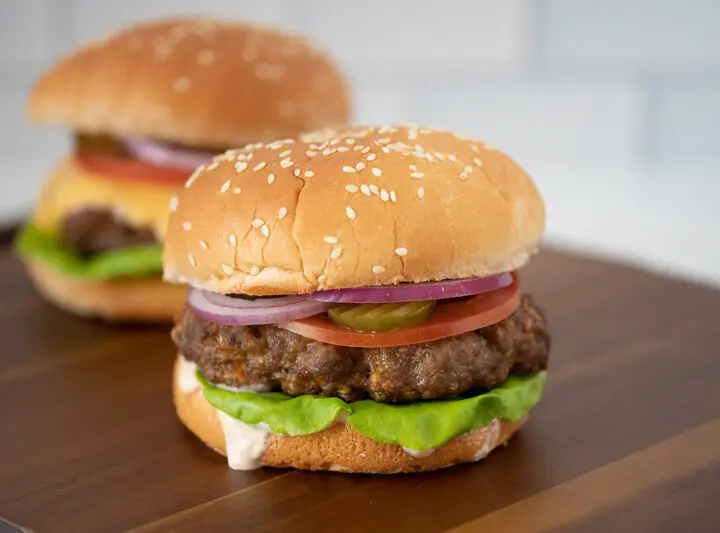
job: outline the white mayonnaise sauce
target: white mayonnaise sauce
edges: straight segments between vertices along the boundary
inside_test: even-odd
[[[196,364],[181,357],[180,360],[180,364],[178,381],[178,385],[182,393],[187,394],[191,394],[201,386],[196,376],[197,366]]]
[[[473,458],[474,461],[478,461],[487,457],[494,448],[499,437],[501,424],[498,419],[495,419],[487,426],[482,430],[486,433],[485,442],[483,446],[477,450]]]
[[[240,387],[229,386],[229,385],[218,383],[213,383],[213,386],[230,392],[269,392],[269,388],[262,385],[251,385]]]
[[[219,410],[215,410],[223,430],[225,437],[228,466],[235,470],[249,470],[256,469],[262,466],[262,456],[266,448],[266,442],[270,432],[264,429],[247,424]]]
[[[431,448],[426,450],[417,450],[403,447],[403,450],[408,454],[416,458],[424,458],[430,456],[435,450],[435,448]]]

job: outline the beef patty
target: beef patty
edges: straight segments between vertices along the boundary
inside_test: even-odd
[[[506,381],[510,373],[529,374],[546,368],[550,345],[545,316],[529,296],[523,296],[519,309],[502,322],[485,328],[432,342],[413,345],[382,348],[361,348],[337,346],[312,340],[273,325],[253,326],[228,326],[215,324],[198,316],[188,307],[171,334],[182,356],[197,364],[203,376],[211,382],[235,386],[256,386],[285,392],[290,395],[314,394],[340,397],[349,402],[369,398],[383,402],[403,402],[452,396],[475,390],[493,388]]]
[[[90,255],[133,246],[158,243],[152,230],[148,228],[135,228],[118,219],[109,209],[87,207],[70,213],[63,221],[60,230],[60,237],[67,247],[81,255]]]

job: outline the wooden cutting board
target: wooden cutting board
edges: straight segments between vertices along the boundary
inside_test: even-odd
[[[275,470],[229,471],[224,460],[200,444],[175,419],[170,392],[171,370],[175,353],[166,328],[120,328],[80,320],[55,310],[35,295],[19,263],[6,251],[0,253],[0,428],[0,516],[38,531],[200,531],[427,532],[444,530],[521,532],[552,531],[609,532],[720,531],[720,292],[625,267],[550,251],[542,252],[522,274],[523,289],[534,293],[549,315],[554,342],[546,395],[526,427],[505,447],[478,464],[455,467],[434,473],[379,477]]]

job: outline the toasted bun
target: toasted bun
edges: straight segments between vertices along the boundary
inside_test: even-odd
[[[184,288],[163,283],[160,278],[136,279],[128,279],[105,282],[86,280],[66,276],[38,261],[32,260],[25,263],[37,290],[48,300],[60,308],[85,317],[95,317],[114,322],[147,322],[170,323],[180,314],[187,298],[187,292]]]
[[[392,473],[430,471],[461,463],[478,461],[486,456],[494,449],[507,441],[528,420],[526,416],[518,422],[511,422],[496,420],[488,426],[451,440],[425,457],[415,457],[405,452],[402,447],[378,442],[366,437],[344,424],[336,424],[318,433],[296,437],[269,435],[265,451],[261,458],[262,465],[272,467],[288,467],[305,470],[329,470],[353,473]],[[208,446],[220,454],[226,455],[226,441],[216,410],[205,398],[201,388],[185,394],[179,386],[180,368],[179,359],[175,367],[173,388],[174,400],[178,417],[184,425]]]
[[[35,207],[33,218],[35,225],[50,233],[57,233],[61,222],[69,213],[84,207],[106,208],[131,226],[139,228],[143,227],[152,228],[159,237],[163,236],[166,228],[169,202],[178,188],[176,184],[161,184],[141,182],[125,182],[96,175],[82,168],[69,156],[53,170],[44,185]]]
[[[347,122],[349,118],[348,89],[341,75],[327,56],[296,36],[248,25],[200,18],[179,18],[170,20],[159,20],[134,26],[78,50],[59,62],[40,78],[30,96],[28,107],[30,117],[36,121],[67,124],[81,131],[156,138],[212,148],[243,145],[249,142],[292,136],[300,132]]]
[[[200,167],[180,192],[176,210],[170,217],[164,256],[165,279],[223,293],[271,294],[306,293],[315,290],[484,276],[521,267],[536,249],[545,225],[544,204],[531,178],[508,156],[479,142],[445,132],[414,127],[383,127],[311,134],[296,142],[284,141],[227,152],[205,167]]]

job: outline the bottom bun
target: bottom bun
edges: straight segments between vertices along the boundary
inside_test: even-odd
[[[352,473],[403,473],[435,470],[461,463],[477,461],[487,456],[493,449],[505,443],[527,421],[527,413],[521,420],[514,422],[497,420],[485,427],[452,439],[425,457],[417,457],[409,454],[400,446],[377,442],[361,434],[345,424],[337,423],[320,432],[304,436],[294,436],[268,435],[264,450],[259,459],[258,466],[287,467],[305,470],[328,470]],[[178,416],[182,423],[208,446],[220,454],[226,455],[226,440],[217,410],[207,401],[199,384],[192,392],[183,392],[181,384],[180,356],[175,367],[173,388],[174,400]]]
[[[29,273],[38,291],[48,300],[62,309],[86,317],[95,317],[114,322],[146,322],[169,323],[182,311],[187,299],[187,287],[165,284],[159,276],[155,278],[124,279],[109,281],[98,281],[66,276],[39,261],[31,260],[26,262]]]

